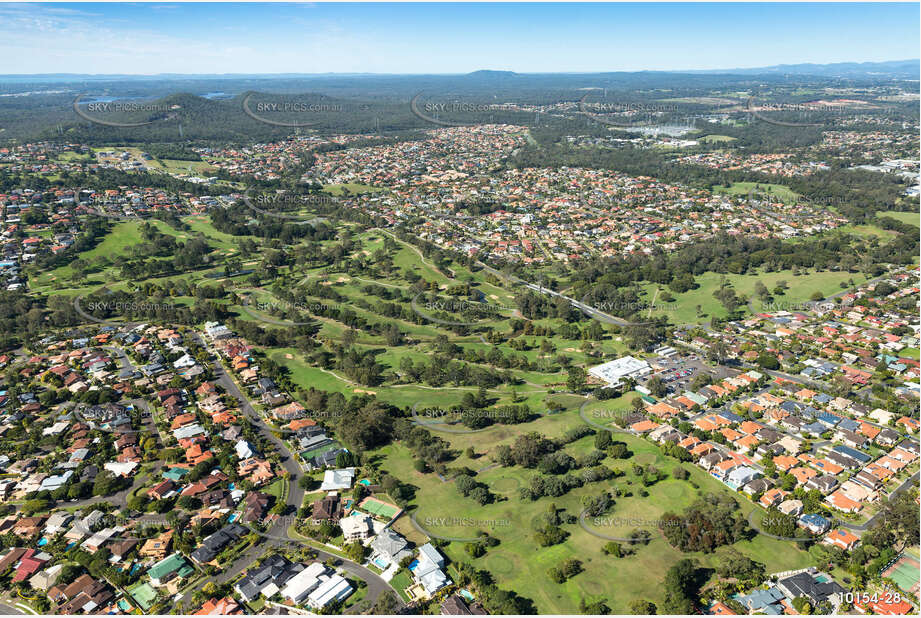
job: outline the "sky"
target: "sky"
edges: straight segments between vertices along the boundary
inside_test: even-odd
[[[577,72],[746,68],[778,64],[856,62],[914,59],[919,56],[919,3],[872,3],[756,4],[752,3],[568,4],[427,4],[87,3],[0,4],[0,74],[65,73],[112,74],[209,73],[461,73],[483,69],[523,72]]]

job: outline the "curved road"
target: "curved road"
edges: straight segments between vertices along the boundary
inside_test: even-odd
[[[290,516],[280,518],[264,533],[252,530],[261,536],[268,539],[270,543],[254,545],[217,576],[217,583],[223,583],[234,578],[270,547],[279,547],[289,543],[304,545],[317,553],[320,560],[335,559],[344,570],[365,581],[368,586],[366,600],[373,605],[381,593],[387,591],[393,591],[400,606],[404,605],[398,594],[388,583],[372,571],[350,560],[323,551],[306,542],[288,536],[288,527],[292,520]],[[197,332],[192,334],[198,343],[215,357],[212,361],[215,382],[238,401],[240,408],[258,430],[277,450],[280,455],[282,464],[289,476],[287,501],[288,511],[294,514],[301,507],[305,491],[298,483],[304,472],[284,442],[273,434],[271,429],[254,409],[235,381],[225,370],[217,354],[206,345]]]

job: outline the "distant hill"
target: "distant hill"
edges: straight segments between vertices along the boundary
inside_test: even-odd
[[[824,64],[810,63],[784,64],[750,68],[729,68],[689,70],[631,71],[590,72],[574,71],[550,73],[520,73],[508,70],[481,69],[461,75],[441,73],[419,74],[381,73],[321,73],[299,74],[289,73],[267,74],[180,74],[168,73],[151,75],[95,74],[0,74],[0,80],[15,82],[131,81],[145,82],[171,80],[281,80],[366,79],[384,78],[469,77],[484,79],[537,76],[596,75],[612,75],[625,76],[647,74],[733,74],[740,75],[771,74],[854,78],[869,77],[894,77],[918,80],[921,73],[921,59],[902,60],[877,62],[847,62]]]
[[[518,76],[519,74],[512,71],[490,70],[478,70],[466,74],[471,77],[484,77],[488,78],[490,77],[505,78]]]
[[[745,69],[734,69],[695,71],[696,73],[765,74],[778,74],[804,76],[837,77],[843,78],[888,77],[903,79],[919,79],[921,75],[921,59],[877,62],[847,62],[827,64],[804,63],[800,64],[787,64]]]

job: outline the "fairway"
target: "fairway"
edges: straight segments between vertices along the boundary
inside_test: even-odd
[[[889,211],[878,211],[877,215],[882,217],[884,216],[893,218],[907,224],[916,226],[917,227],[921,227],[921,215],[917,212]]]
[[[782,201],[796,201],[800,196],[784,185],[778,184],[746,182],[734,182],[729,188],[718,185],[714,185],[711,190],[717,194],[722,194],[736,196],[743,196],[748,194],[753,191],[757,194],[769,194],[777,198]]]
[[[737,138],[729,136],[723,135],[707,135],[697,139],[698,141],[710,143],[724,143],[736,141]]]
[[[678,463],[663,455],[656,445],[632,435],[618,434],[614,439],[626,443],[633,456],[625,460],[606,459],[603,465],[624,471],[625,475],[610,481],[587,484],[558,497],[522,501],[516,489],[526,486],[537,472],[516,466],[483,468],[490,463],[488,456],[472,461],[462,456],[449,465],[482,469],[476,478],[498,496],[495,502],[482,506],[462,496],[451,482],[443,482],[434,474],[415,471],[411,453],[401,445],[389,445],[374,452],[383,457],[380,467],[418,488],[408,509],[430,534],[458,538],[474,538],[480,529],[499,539],[501,544],[473,563],[501,578],[502,588],[511,589],[533,600],[540,613],[575,613],[583,596],[603,596],[614,613],[629,613],[629,603],[641,597],[660,604],[664,595],[658,583],[670,566],[685,556],[698,559],[703,566],[715,567],[714,554],[683,553],[669,546],[658,530],[658,522],[666,511],[681,512],[703,492],[735,493],[700,469],[687,463],[682,466],[701,489],[694,489],[688,482],[667,478],[647,488],[649,496],[640,496],[638,479],[631,470],[632,463],[652,463],[668,474]],[[608,536],[625,536],[635,530],[648,530],[653,536],[649,545],[639,547],[635,554],[619,559],[603,555],[600,548],[609,541],[583,530],[577,523],[563,526],[570,536],[561,544],[539,548],[534,539],[533,521],[545,512],[550,502],[574,516],[582,512],[582,499],[615,486],[631,490],[634,495],[618,497],[609,512],[597,519],[588,518],[589,528]],[[471,445],[478,452],[493,452],[498,444],[509,444],[520,433],[536,430],[549,438],[583,424],[576,407],[520,426],[502,427],[502,437],[488,433],[477,436],[438,434],[459,451]],[[812,565],[812,557],[792,544],[759,535],[735,545],[739,551],[765,564],[769,573]],[[557,587],[550,581],[546,571],[568,557],[582,560],[584,572]],[[461,542],[451,542],[443,549],[451,560],[471,562]],[[590,450],[593,438],[589,436],[564,447],[571,455]],[[605,402],[592,402],[587,411],[624,406],[625,397]],[[757,507],[737,495],[743,514]],[[636,577],[637,572],[659,574],[649,581]],[[398,521],[400,531],[411,527],[405,516]]]
[[[754,295],[756,281],[761,281],[772,293],[778,282],[783,280],[789,286],[784,295],[773,295],[773,304],[794,306],[809,301],[814,292],[819,292],[825,297],[842,292],[841,282],[847,283],[852,280],[857,286],[865,281],[866,277],[860,272],[843,272],[839,271],[813,272],[796,276],[789,270],[768,273],[739,275],[731,274],[706,273],[694,278],[699,287],[680,294],[670,292],[676,300],[666,303],[657,300],[655,305],[664,307],[658,314],[668,317],[670,324],[708,323],[712,316],[726,317],[727,311],[713,295],[714,290],[718,290],[722,276],[732,284],[738,295],[744,295],[752,299],[752,309],[757,310],[763,305]],[[643,284],[642,288],[646,290],[648,298],[652,299],[656,289],[655,284]]]

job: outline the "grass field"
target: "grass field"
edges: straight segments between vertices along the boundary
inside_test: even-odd
[[[382,192],[384,189],[365,184],[351,183],[344,183],[342,184],[335,184],[325,185],[322,190],[332,195],[337,196],[343,195],[346,189],[351,194],[369,193]]]
[[[724,143],[736,141],[737,138],[729,136],[723,135],[715,135],[708,135],[698,138],[698,141],[709,143]]]
[[[768,273],[739,275],[731,274],[725,275],[727,281],[732,284],[738,294],[754,298],[754,286],[757,281],[761,281],[772,293],[778,281],[786,281],[788,288],[783,296],[774,295],[774,304],[786,303],[793,304],[809,301],[812,294],[817,291],[826,296],[843,291],[839,284],[851,280],[858,285],[867,280],[862,273],[836,272],[812,272],[804,275],[794,276],[790,270]],[[726,317],[727,311],[713,295],[714,291],[718,289],[723,275],[715,273],[706,273],[695,278],[699,287],[680,294],[671,292],[676,301],[664,303],[660,300],[656,300],[656,306],[661,305],[665,307],[659,314],[667,316],[671,324],[699,323],[708,322],[711,316]],[[643,285],[648,299],[652,299],[656,286],[652,284]],[[752,302],[753,309],[758,310],[762,305],[756,297]],[[701,306],[701,314],[697,313],[697,306]]]
[[[173,159],[157,159],[147,163],[158,163],[160,168],[170,173],[204,175],[210,175],[217,169],[206,162],[202,161],[175,160]]]
[[[794,201],[800,196],[784,185],[777,184],[746,182],[735,182],[729,188],[718,185],[712,186],[712,191],[717,194],[736,195],[746,195],[753,190],[761,194],[766,193],[775,196],[781,200]]]
[[[921,215],[916,212],[888,211],[878,211],[877,216],[885,216],[893,218],[905,223],[920,227],[921,227]]]
[[[540,613],[577,613],[580,599],[604,597],[614,613],[629,613],[629,603],[639,597],[662,603],[660,581],[668,567],[684,556],[695,557],[705,566],[715,565],[714,555],[684,554],[668,545],[654,523],[667,511],[681,511],[695,500],[699,491],[730,492],[726,487],[695,466],[684,464],[700,491],[685,481],[666,479],[649,488],[649,496],[638,496],[639,482],[630,469],[632,463],[654,464],[669,473],[678,462],[662,455],[657,446],[635,436],[619,436],[615,439],[626,441],[633,454],[629,460],[606,460],[603,464],[626,471],[626,475],[611,482],[589,484],[560,497],[523,502],[518,496],[518,488],[526,485],[535,472],[517,467],[482,470],[478,477],[499,499],[483,507],[459,494],[451,482],[441,482],[435,475],[415,472],[410,452],[400,445],[391,445],[375,452],[384,469],[418,488],[410,507],[418,523],[430,533],[457,538],[474,538],[480,528],[500,539],[500,545],[472,563],[491,572],[503,588],[511,589],[533,600]],[[613,485],[634,489],[634,496],[620,498],[605,519],[587,520],[586,524],[604,534],[618,536],[638,528],[653,532],[653,541],[629,557],[618,559],[605,556],[600,549],[607,541],[586,532],[576,524],[563,526],[570,535],[564,543],[546,548],[538,547],[533,538],[533,520],[545,512],[550,502],[572,514],[580,514],[583,496],[593,496]],[[469,436],[440,435],[459,450],[473,444],[477,452],[492,452],[498,444],[511,442],[519,433],[534,430],[551,437],[582,423],[575,406],[568,411],[519,426],[503,428],[504,433]],[[761,536],[736,544],[738,550],[766,564],[769,572],[810,565],[812,558],[791,544]],[[568,557],[582,560],[584,571],[561,586],[551,583],[546,571]],[[451,560],[470,562],[461,542],[451,542],[444,550]],[[588,437],[566,446],[566,451],[573,455],[591,450],[593,438]],[[462,457],[450,465],[480,469],[490,463],[485,456],[473,461]],[[412,525],[404,515],[397,523],[397,530],[413,533]],[[611,402],[593,402],[591,407],[624,407],[622,399]],[[743,513],[757,507],[739,497]]]

